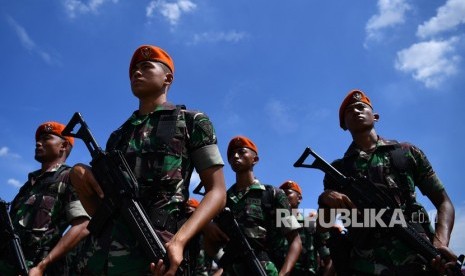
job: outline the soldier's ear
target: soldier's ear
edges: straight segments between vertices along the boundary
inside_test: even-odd
[[[66,150],[69,145],[69,141],[65,139],[63,139],[63,141],[61,145],[61,149]]]
[[[378,113],[374,113],[373,115],[374,117],[374,121],[378,122],[377,121],[379,120],[380,116]]]
[[[253,164],[256,165],[254,164],[258,163],[259,159],[258,155],[255,155],[254,158]]]
[[[172,73],[168,72],[166,73],[165,74],[165,78],[164,82],[166,85],[170,85],[173,81],[174,79],[174,75]]]

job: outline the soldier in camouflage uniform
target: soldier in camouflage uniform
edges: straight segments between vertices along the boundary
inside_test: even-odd
[[[233,170],[236,174],[236,183],[230,187],[227,193],[227,201],[226,206],[230,208],[240,227],[243,233],[247,238],[256,255],[261,262],[268,275],[278,275],[278,270],[280,275],[285,275],[291,271],[301,251],[301,243],[297,229],[300,227],[293,215],[281,218],[289,223],[283,224],[278,228],[276,222],[276,209],[286,209],[290,215],[290,207],[287,198],[282,190],[276,189],[273,186],[261,184],[259,180],[254,177],[253,169],[259,158],[257,152],[257,148],[253,142],[247,138],[242,136],[237,136],[230,141],[227,152],[228,160]],[[280,271],[271,260],[270,255],[272,237],[277,237],[277,234],[286,237],[290,245],[285,261]],[[240,256],[244,252],[238,252],[238,258],[227,264],[223,267],[224,275],[251,275]],[[228,247],[226,243],[225,251],[228,255]],[[271,197],[268,201],[264,197]],[[265,193],[271,196],[264,196]],[[265,200],[270,202],[265,204]]]
[[[162,274],[166,270],[171,276],[175,273],[183,258],[184,250],[191,239],[225,206],[225,188],[223,170],[224,165],[217,146],[217,141],[213,126],[208,116],[201,112],[186,110],[181,106],[175,106],[167,101],[168,90],[173,80],[174,64],[170,56],[161,48],[150,45],[142,45],[133,53],[129,68],[129,74],[132,92],[139,99],[139,107],[121,127],[112,133],[107,143],[106,150],[118,150],[122,151],[139,184],[140,201],[154,226],[165,239],[170,265],[169,269],[161,262],[149,264],[152,260],[147,259],[135,238],[128,229],[121,217],[115,218],[108,234],[97,237],[91,236],[87,252],[83,254],[79,266],[83,273],[97,275],[105,274],[114,275],[141,275],[149,272],[149,266],[154,273]],[[89,167],[79,163],[73,168],[71,177],[84,206],[91,215],[99,205],[98,197],[103,198],[103,192],[93,176]],[[187,220],[184,210],[185,204],[189,197],[189,180],[195,167],[205,188],[206,194],[193,214]]]
[[[199,233],[195,240],[190,244],[190,248],[189,252],[191,256],[190,257],[195,260],[192,270],[196,276],[207,276],[211,274],[212,270],[212,265],[213,259],[205,253],[203,245],[203,239],[204,241],[203,233]],[[186,203],[186,212],[189,216],[195,211],[199,204],[198,200],[194,198],[190,198]]]
[[[70,167],[65,162],[71,151],[74,141],[73,137],[65,137],[61,135],[64,125],[56,122],[46,122],[38,127],[35,136],[36,140],[35,159],[41,163],[41,169],[30,173],[27,182],[23,185],[11,204],[10,214],[14,227],[20,238],[22,247],[31,275],[68,275],[68,266],[65,256],[88,234],[87,227],[89,217],[82,206],[69,180]],[[0,266],[0,275],[14,275],[8,262],[8,255],[5,261]],[[2,251],[2,255],[6,253],[10,256],[13,254]],[[70,226],[69,230],[64,234],[65,230]]]
[[[296,215],[297,220],[302,227],[299,232],[302,243],[302,252],[292,271],[291,275],[328,275],[332,270],[332,264],[328,247],[325,245],[329,237],[329,232],[321,233],[316,231],[316,213],[309,214],[309,218],[305,221],[303,214],[297,211],[294,215]],[[298,210],[302,197],[302,191],[299,185],[295,181],[289,180],[283,183],[279,188],[283,190],[288,198],[290,205],[293,210]],[[288,245],[286,241],[282,246],[279,246],[280,250],[277,250],[278,254],[285,256],[283,249],[286,250]]]
[[[389,229],[348,227],[349,236],[352,246],[349,250],[350,262],[347,266],[350,270],[345,272],[350,274],[391,275],[431,275],[432,271],[427,271],[426,264],[430,263],[432,267],[443,274],[446,267],[455,265],[456,256],[447,248],[454,222],[454,208],[441,182],[433,170],[430,163],[422,151],[414,145],[387,140],[377,135],[373,124],[379,120],[379,115],[373,112],[372,105],[368,97],[361,90],[352,90],[346,97],[342,103],[339,112],[340,125],[342,129],[350,131],[353,141],[342,159],[337,160],[332,164],[346,176],[361,177],[366,177],[381,188],[386,190],[403,214],[406,221],[411,221],[420,234],[428,237],[431,241],[446,257],[448,264],[442,265],[439,255],[435,260],[422,260],[415,251],[393,235],[389,235]],[[319,196],[319,206],[327,211],[331,208],[346,208],[350,209],[354,207],[353,201],[341,192],[329,176],[325,176],[324,183],[325,191]],[[424,223],[413,223],[420,217],[427,218],[427,214],[423,207],[416,201],[415,192],[415,186],[428,197],[437,209],[438,215],[434,233],[428,220]]]

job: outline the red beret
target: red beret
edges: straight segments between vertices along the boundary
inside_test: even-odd
[[[47,133],[56,135],[62,137],[62,138],[67,140],[73,147],[74,143],[74,138],[70,136],[64,136],[63,137],[62,132],[66,126],[60,123],[51,121],[52,122],[46,122],[42,124],[38,127],[36,131],[35,138],[37,141],[40,137],[40,136]]]
[[[291,180],[289,180],[285,182],[278,188],[285,190],[290,189],[302,195],[302,192],[300,186],[295,182]]]
[[[356,102],[362,102],[368,105],[372,108],[372,106],[369,98],[360,90],[356,89],[349,92],[343,101],[340,107],[339,111],[339,115],[340,127],[345,130],[347,129],[345,125],[344,118],[345,109],[351,104],[355,103]]]
[[[256,153],[258,154],[258,150],[256,146],[251,140],[244,136],[237,136],[233,138],[232,139],[229,143],[227,151],[227,155],[228,159],[231,154],[232,151],[238,148],[248,148],[252,150]]]
[[[189,198],[186,203],[187,205],[187,206],[191,207],[196,208],[199,206],[199,201],[193,198]]]
[[[162,63],[166,65],[170,69],[173,74],[174,72],[174,63],[171,57],[162,49],[158,47],[150,45],[143,45],[136,49],[132,57],[129,68],[129,75],[131,78],[132,70],[133,66],[142,61],[157,61]]]

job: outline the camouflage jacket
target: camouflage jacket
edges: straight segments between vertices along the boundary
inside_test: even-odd
[[[36,264],[56,245],[67,228],[73,220],[79,217],[88,217],[72,186],[70,184],[68,175],[70,167],[59,164],[51,170],[43,173],[39,170],[33,172],[28,175],[28,180],[20,190],[18,194],[12,202],[10,213],[15,228],[20,238],[25,257],[29,265]]]
[[[333,162],[334,167],[347,176],[360,177],[365,176],[374,183],[383,184],[389,192],[394,200],[402,210],[407,221],[413,221],[420,212],[424,213],[428,221],[422,225],[427,234],[431,234],[433,231],[424,208],[416,201],[415,186],[426,196],[441,191],[445,188],[433,170],[430,163],[423,152],[415,146],[407,143],[399,143],[379,137],[375,150],[371,154],[363,152],[352,143],[342,159],[337,160]],[[365,229],[349,228],[349,233],[353,242],[351,266],[358,271],[378,274],[384,271],[390,271],[394,267],[399,267],[418,261],[416,253],[396,237],[389,235],[389,231],[371,228]],[[404,168],[398,168],[393,160],[392,153],[395,147],[402,149],[408,165]],[[325,189],[338,189],[329,176],[325,176],[324,183]]]
[[[311,220],[308,224],[301,213],[297,213],[296,217],[299,224],[304,226],[298,230],[302,244],[302,251],[290,275],[317,275],[319,267],[318,259],[331,255],[330,254],[329,249],[326,244],[329,237],[329,233],[322,233],[316,232],[316,224]],[[281,238],[274,241],[275,245],[274,246],[275,258],[283,262],[285,257],[287,256],[289,245],[285,238]]]
[[[107,143],[107,150],[117,149],[123,152],[139,183],[140,199],[149,217],[153,211],[161,210],[173,216],[184,212],[184,204],[189,197],[189,184],[190,176],[194,168],[198,172],[213,166],[224,166],[223,162],[217,146],[217,140],[212,123],[206,115],[200,112],[184,110],[177,110],[176,106],[167,103],[157,107],[154,111],[146,115],[139,116],[137,111],[119,128],[112,133]],[[116,218],[111,233],[99,239],[92,237],[89,245],[79,264],[79,269],[86,274],[122,274],[126,273],[133,274],[147,273],[150,261],[145,257],[128,227],[121,218]]]
[[[282,224],[277,228],[276,215],[276,209],[283,209],[288,210],[290,215],[290,206],[287,198],[285,194],[282,190],[274,188],[274,195],[272,204],[269,208],[263,205],[262,198],[262,194],[266,191],[266,187],[256,179],[253,184],[243,191],[236,191],[236,185],[231,186],[227,192],[227,201],[226,206],[230,208],[243,232],[248,239],[252,247],[258,252],[264,251],[268,252],[273,248],[272,243],[275,238],[279,236],[283,237],[290,231],[300,228],[295,217],[291,215],[283,219],[290,221],[289,226]]]

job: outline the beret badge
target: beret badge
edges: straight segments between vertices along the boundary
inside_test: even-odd
[[[53,129],[51,124],[48,124],[44,126],[44,131],[48,133],[51,133]]]
[[[149,59],[151,56],[151,49],[149,47],[145,47],[141,49],[141,53],[142,55],[145,59]]]

